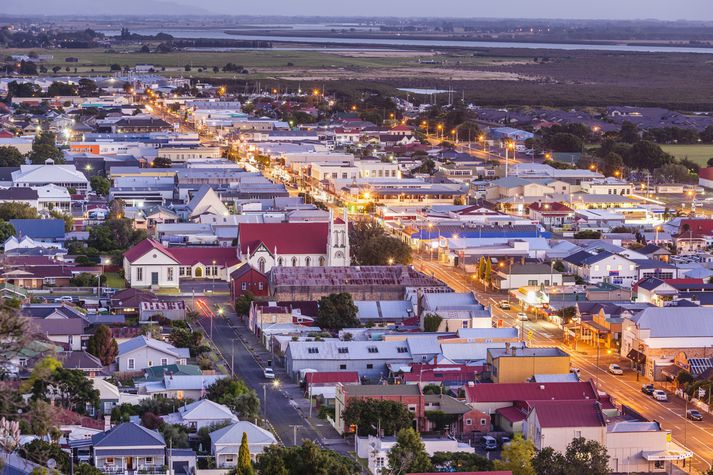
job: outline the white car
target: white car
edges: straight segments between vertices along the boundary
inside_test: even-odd
[[[517,318],[522,321],[524,321],[528,320],[528,317],[526,313],[522,312],[518,312],[517,314]]]
[[[73,298],[70,296],[60,296],[62,297],[55,298],[54,301],[56,303],[71,302],[69,303],[73,302]]]
[[[652,396],[655,400],[660,401],[666,401],[668,400],[666,392],[662,390],[654,390],[652,394]]]
[[[608,368],[608,370],[611,374],[616,375],[623,375],[624,373],[623,369],[617,364],[610,364]]]
[[[581,377],[581,371],[579,368],[573,367],[571,368],[570,369],[570,373],[571,373],[577,376],[578,378]]]
[[[275,379],[275,375],[273,369],[270,367],[265,367],[263,371],[264,377],[267,379]]]

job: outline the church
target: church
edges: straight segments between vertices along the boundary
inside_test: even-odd
[[[329,222],[293,222],[271,223],[244,223],[239,226],[238,241],[238,256],[241,261],[246,261],[255,269],[264,274],[268,272],[275,266],[296,267],[339,266],[350,266],[349,234],[347,213],[345,211],[343,218],[335,218],[331,212]]]

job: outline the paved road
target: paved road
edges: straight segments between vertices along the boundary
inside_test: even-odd
[[[626,370],[630,365],[618,355],[600,350],[598,358],[596,348],[579,343],[576,349],[563,343],[563,333],[560,327],[550,322],[542,320],[521,322],[516,317],[517,308],[507,311],[492,305],[494,318],[503,319],[505,326],[521,327],[523,335],[533,334],[532,346],[556,346],[571,354],[572,366],[581,369],[581,378],[594,380],[598,388],[611,396],[617,404],[627,405],[650,420],[657,420],[664,429],[670,430],[676,442],[694,452],[695,456],[693,467],[696,471],[708,470],[713,459],[713,415],[707,415],[702,423],[690,421],[685,417],[686,405],[684,401],[669,394],[669,402],[659,402],[641,392],[641,387],[644,381],[638,381],[634,372]],[[466,280],[463,272],[446,267],[432,260],[416,257],[413,262],[416,267],[440,279],[457,291],[474,291],[481,302],[495,303],[503,298],[503,294],[482,291],[474,282]],[[607,370],[609,363],[619,363],[625,370],[625,374],[621,376],[612,375]],[[670,389],[657,385],[666,390]]]
[[[267,414],[267,418],[281,442],[287,445],[293,445],[294,433],[293,426],[300,426],[297,430],[297,444],[301,445],[304,440],[311,440],[342,453],[346,453],[352,448],[350,444],[338,437],[337,433],[327,422],[316,418],[316,410],[313,418],[308,421],[305,416],[307,404],[306,399],[298,398],[302,393],[297,385],[287,379],[283,369],[275,366],[275,372],[280,385],[277,389],[263,376],[263,368],[270,356],[257,342],[255,338],[239,320],[233,308],[221,298],[217,297],[200,298],[212,309],[219,304],[223,309],[224,318],[213,318],[212,340],[229,367],[234,359],[234,372],[256,391]],[[208,336],[211,331],[211,319],[204,317],[198,321]],[[263,396],[267,396],[266,404]]]

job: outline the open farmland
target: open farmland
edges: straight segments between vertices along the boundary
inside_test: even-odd
[[[713,145],[709,144],[694,144],[692,145],[662,145],[661,147],[665,152],[670,154],[679,159],[688,159],[702,166],[705,166],[708,160],[713,157]]]

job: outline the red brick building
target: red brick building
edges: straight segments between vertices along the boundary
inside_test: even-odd
[[[269,292],[268,286],[269,280],[267,276],[246,263],[230,274],[230,282],[231,294],[234,299],[248,292],[256,296],[267,296]]]

